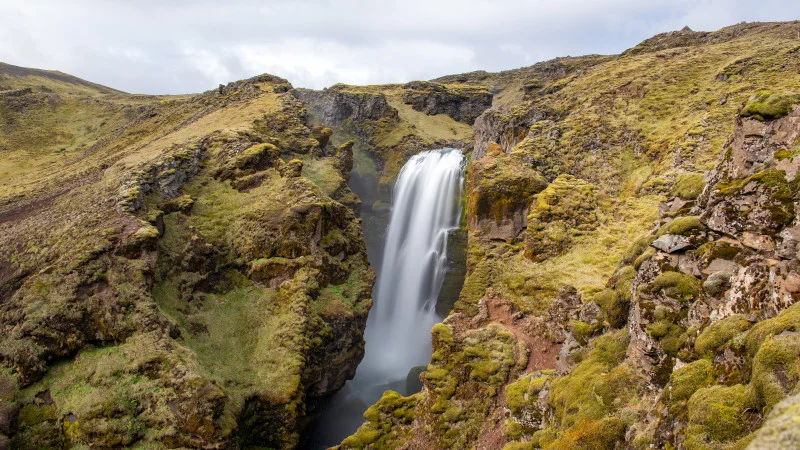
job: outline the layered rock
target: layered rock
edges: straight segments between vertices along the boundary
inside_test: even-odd
[[[458,121],[473,124],[476,118],[492,105],[492,94],[483,87],[466,85],[447,85],[431,82],[416,81],[404,85],[403,101],[418,111],[423,111],[428,115],[446,114]]]
[[[761,422],[766,443],[795,439],[789,425],[799,372],[793,356],[797,353],[796,255],[793,230],[797,217],[795,169],[797,130],[794,94],[754,92],[761,85],[791,89],[797,77],[770,75],[782,63],[796,68],[795,49],[777,38],[797,31],[797,24],[743,24],[706,35],[687,30],[643,43],[641,50],[529,86],[520,78],[512,89],[501,74],[465,74],[462,82],[494,86],[498,105],[476,121],[476,143],[467,173],[468,271],[455,311],[433,330],[434,358],[423,375],[423,391],[405,399],[390,392],[365,415],[367,422],[341,448],[448,446],[515,449],[540,448],[759,448]],[[514,366],[505,365],[505,358],[495,354],[493,367],[506,381],[477,383],[472,374],[481,357],[506,344],[514,346]],[[647,76],[693,80],[682,87],[643,80]],[[714,62],[723,48],[743,54],[736,63]],[[501,106],[517,87],[525,94],[513,107]],[[735,95],[718,95],[746,84],[749,89]],[[756,34],[765,47],[750,53]],[[700,101],[691,97],[701,92],[715,92]],[[713,77],[717,73],[736,73],[738,78]]]
[[[99,176],[87,179],[54,202],[39,202],[39,208],[8,216],[2,225],[3,241],[25,243],[0,247],[3,277],[0,350],[0,444],[17,448],[57,448],[75,446],[110,448],[129,446],[224,448],[255,445],[289,449],[296,445],[306,397],[330,395],[352,377],[365,349],[363,338],[374,276],[369,268],[362,232],[353,210],[336,200],[358,202],[347,186],[353,156],[347,145],[328,157],[325,129],[311,131],[300,103],[286,92],[285,80],[262,76],[201,95],[204,99],[223,98],[218,105],[179,124],[180,141],[163,146],[158,124],[142,123],[158,135],[104,161]],[[202,116],[232,105],[239,111],[266,106],[259,115],[229,129],[208,132]],[[152,122],[175,105],[164,103],[148,106]]]
[[[346,85],[335,85],[322,91],[317,91],[306,89],[297,89],[292,91],[292,95],[307,104],[320,121],[330,126],[337,126],[350,119],[357,122],[367,120],[378,120],[382,118],[397,119],[397,111],[388,104],[385,95],[381,93],[374,94],[350,91]]]

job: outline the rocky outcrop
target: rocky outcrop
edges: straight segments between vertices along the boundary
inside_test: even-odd
[[[297,89],[290,91],[293,95],[309,107],[314,114],[320,121],[329,126],[338,126],[348,119],[357,122],[367,120],[378,120],[382,118],[396,119],[398,115],[397,111],[389,105],[384,94],[380,93],[374,94],[348,91],[347,86],[341,85],[335,85],[321,91],[317,91],[306,89]]]
[[[474,125],[475,144],[473,150],[473,158],[480,159],[486,155],[488,147],[493,142],[500,145],[503,151],[507,153],[525,138],[531,126],[538,121],[543,120],[548,116],[545,112],[534,109],[520,115],[497,109],[490,109],[476,118]]]
[[[490,147],[489,154],[478,160],[473,160],[472,171],[466,185],[468,226],[476,233],[490,240],[496,239],[510,241],[516,238],[526,225],[529,204],[527,199],[547,186],[546,180],[512,155],[506,155],[496,143]]]
[[[569,247],[573,239],[578,238],[585,233],[594,229],[597,225],[597,217],[594,210],[596,206],[595,192],[597,189],[593,185],[569,175],[561,175],[542,191],[534,195],[527,221],[527,225],[525,233],[525,255],[532,260],[539,261],[564,253]]]
[[[311,130],[299,101],[284,92],[285,80],[261,75],[255,82],[238,82],[201,95],[206,101],[243,94],[246,101],[277,94],[277,105],[245,127],[211,132],[182,130],[181,143],[168,148],[132,144],[121,161],[109,160],[102,171],[59,199],[2,223],[1,276],[14,281],[0,292],[0,448],[129,447],[235,448],[241,446],[296,447],[307,398],[332,394],[353,376],[364,352],[363,333],[371,303],[372,274],[359,222],[352,209],[331,197],[358,201],[345,185],[353,164],[352,149],[346,145],[330,157],[325,150],[331,129]],[[324,177],[309,176],[307,164]]]
[[[460,85],[447,85],[431,82],[416,81],[404,85],[403,101],[418,111],[423,111],[428,115],[446,114],[458,121],[473,124],[476,118],[492,105],[492,94],[482,86]]]

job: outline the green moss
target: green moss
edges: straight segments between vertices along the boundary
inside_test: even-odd
[[[521,424],[511,419],[505,421],[505,433],[508,438],[514,440],[520,439],[525,433],[525,427]]]
[[[533,434],[530,442],[537,447],[543,448],[553,442],[557,439],[557,430],[553,427],[548,427],[537,431]]]
[[[693,394],[688,403],[688,412],[689,424],[686,435],[685,445],[688,450],[709,448],[719,444],[732,443],[748,434],[749,434],[748,424],[744,411],[755,406],[752,392],[742,385],[726,386],[718,385],[700,389]]]
[[[800,379],[800,341],[800,332],[786,335],[768,337],[760,347],[753,361],[751,384],[760,399],[766,413],[794,390]]]
[[[605,334],[597,338],[590,344],[589,353],[568,375],[554,379],[551,383],[551,392],[548,401],[555,409],[556,422],[563,428],[569,428],[584,419],[598,420],[616,410],[617,405],[624,403],[635,387],[635,375],[624,365],[619,365],[624,358],[628,340],[627,335],[623,330]]]
[[[611,287],[603,290],[596,294],[593,299],[602,310],[604,319],[613,327],[618,328],[622,327],[627,321],[628,313],[630,305],[631,293],[631,285],[636,273],[634,266],[622,266],[615,274],[612,278],[613,282]]]
[[[695,231],[701,231],[705,229],[705,227],[700,221],[698,216],[685,216],[683,217],[677,217],[663,226],[658,232],[656,236],[659,237],[666,234],[681,235],[688,235]]]
[[[536,402],[538,397],[538,394],[545,385],[549,378],[547,375],[538,376],[534,376],[530,374],[506,385],[506,405],[513,413],[517,413],[526,407]]]
[[[620,264],[624,265],[628,265],[632,264],[640,258],[640,256],[648,250],[655,237],[650,235],[646,235],[638,238],[628,247],[623,256]]]
[[[788,94],[779,94],[764,90],[758,92],[750,97],[740,113],[745,117],[751,117],[760,121],[774,120],[783,117],[790,113],[794,104],[800,103],[800,96]]]
[[[779,161],[792,159],[793,158],[797,156],[796,151],[791,151],[787,149],[783,148],[774,153],[774,156],[773,154],[774,159]]]
[[[598,449],[605,449],[618,448],[624,440],[625,436],[626,426],[621,420],[615,417],[609,417],[599,420],[593,420],[585,419],[574,426],[564,431],[558,439],[542,448],[546,450]]]
[[[586,345],[593,334],[601,328],[602,328],[602,324],[599,323],[591,324],[577,320],[572,320],[569,324],[569,328],[571,332],[581,345]]]
[[[699,389],[707,386],[713,383],[712,370],[712,364],[710,360],[706,359],[700,359],[684,366],[674,371],[670,377],[670,383],[666,389],[669,394],[669,403],[674,405],[684,403]]]
[[[396,392],[387,390],[383,394],[379,401],[368,408],[364,415],[367,420],[354,434],[346,438],[341,444],[344,449],[362,449],[366,448],[379,449],[388,449],[395,448],[406,440],[409,432],[409,426],[413,421],[415,408],[418,398],[417,394],[405,398]]]
[[[763,342],[770,336],[776,335],[786,331],[800,331],[800,303],[796,303],[776,316],[776,317],[758,322],[749,330],[745,337],[745,346],[747,353],[751,358],[755,356]]]
[[[672,194],[681,198],[688,200],[694,200],[702,191],[704,187],[703,178],[703,173],[681,173],[676,179],[676,181],[673,187]]]
[[[712,353],[724,345],[737,335],[749,329],[752,325],[743,314],[736,314],[713,323],[705,328],[697,338],[695,342],[695,350],[700,354],[707,354]]]
[[[25,427],[33,426],[46,421],[55,420],[58,414],[58,411],[55,405],[45,405],[27,404],[20,409],[18,418],[19,424]]]
[[[529,441],[521,442],[512,441],[507,443],[503,446],[502,450],[533,450],[536,448],[533,443]]]
[[[669,320],[659,320],[654,323],[647,326],[647,330],[651,337],[659,341],[665,353],[671,356],[675,356],[682,346],[685,341],[685,329],[675,324]]]
[[[668,296],[686,301],[696,298],[700,291],[701,286],[699,281],[695,277],[678,272],[672,271],[668,271],[660,274],[650,283],[645,286],[644,290],[653,294],[660,292]]]
[[[506,404],[512,412],[516,413],[528,404],[528,389],[531,379],[531,375],[524,376],[518,380],[506,385]]]

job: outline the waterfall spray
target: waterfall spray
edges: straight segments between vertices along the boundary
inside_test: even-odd
[[[379,399],[384,390],[389,389],[408,394],[407,375],[412,367],[428,364],[431,355],[430,328],[442,318],[437,315],[435,306],[447,269],[447,248],[448,234],[459,226],[463,180],[464,157],[459,150],[443,149],[424,152],[412,157],[403,167],[395,184],[390,221],[387,231],[383,256],[376,288],[373,292],[374,306],[370,312],[366,330],[366,352],[354,378],[332,398],[316,428],[308,448],[326,448],[339,442],[354,431],[363,421],[364,410]]]
[[[414,156],[405,164],[398,176],[394,191],[391,215],[377,288],[376,303],[367,328],[368,358],[379,358],[368,365],[383,373],[404,377],[409,368],[427,363],[430,355],[430,327],[439,320],[434,309],[446,270],[447,234],[459,226],[464,156],[457,150],[445,149],[424,152]]]

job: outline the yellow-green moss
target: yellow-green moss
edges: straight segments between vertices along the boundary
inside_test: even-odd
[[[700,221],[698,216],[685,216],[676,218],[666,224],[658,231],[657,236],[660,236],[668,234],[679,235],[688,235],[695,231],[701,231],[705,229],[705,227]]]
[[[565,430],[559,438],[551,443],[542,448],[546,450],[605,449],[618,448],[625,437],[626,425],[619,419],[615,417],[608,417],[600,420],[583,419],[582,421],[570,428]]]
[[[536,402],[538,398],[537,396],[546,383],[549,377],[545,375],[539,376],[534,376],[530,374],[506,385],[506,404],[513,413],[517,413],[527,406]]]
[[[627,322],[628,312],[630,304],[632,282],[636,274],[636,272],[633,266],[624,266],[617,271],[612,279],[614,281],[611,287],[600,292],[595,295],[594,300],[602,310],[604,319],[613,327],[620,328]]]
[[[681,198],[688,200],[694,200],[702,191],[704,187],[703,178],[703,173],[683,173],[677,176],[675,183],[673,187],[672,194]]]
[[[768,337],[779,334],[785,331],[800,331],[800,303],[796,303],[782,312],[776,317],[758,322],[749,330],[745,337],[745,347],[749,356],[754,357],[762,344]]]
[[[752,325],[743,314],[736,314],[713,323],[704,329],[697,338],[695,344],[695,350],[701,354],[706,354],[715,351],[737,335],[749,329]]]
[[[585,419],[598,420],[612,412],[630,396],[635,388],[635,377],[628,367],[620,364],[624,358],[627,349],[628,337],[624,331],[616,331],[601,336],[592,341],[588,355],[567,375],[553,379],[548,401],[555,409],[556,420],[562,429],[570,427]]]
[[[403,397],[399,393],[387,390],[383,394],[379,401],[368,408],[364,415],[367,421],[352,435],[343,440],[341,447],[347,449],[363,449],[368,447],[375,449],[390,449],[395,448],[406,440],[407,436],[410,431],[409,426],[413,422],[415,407],[418,399],[418,395]]]
[[[650,283],[645,286],[644,290],[650,293],[656,293],[660,292],[668,296],[686,301],[696,298],[700,291],[701,286],[699,281],[695,277],[678,272],[672,271],[668,271],[660,274]]]
[[[669,400],[670,404],[677,404],[688,401],[691,396],[699,389],[707,386],[713,383],[712,370],[712,364],[710,360],[706,359],[700,359],[684,366],[672,372],[670,379],[670,383],[666,388],[669,394]]]
[[[688,414],[689,424],[686,435],[685,445],[688,450],[705,449],[721,444],[732,443],[749,434],[748,424],[744,411],[755,406],[754,396],[748,388],[742,385],[726,386],[717,385],[700,389],[693,394],[688,403]]]
[[[752,95],[748,100],[741,112],[741,116],[751,117],[757,120],[762,121],[772,120],[780,118],[790,113],[794,104],[800,103],[800,96],[789,94],[779,94],[764,90]]]
[[[766,413],[776,404],[783,399],[796,388],[800,379],[800,333],[793,333],[788,335],[768,337],[760,347],[753,361],[751,384],[760,399]]]

